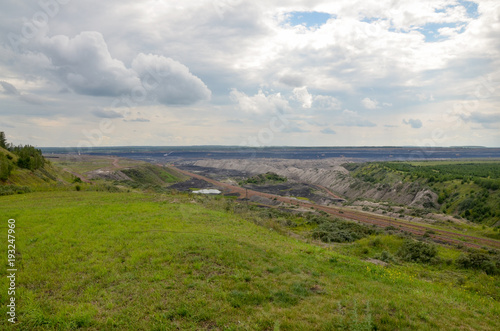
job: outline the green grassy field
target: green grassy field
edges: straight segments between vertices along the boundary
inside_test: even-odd
[[[1,325],[5,330],[10,324],[7,320],[7,219],[16,219],[16,261],[17,265],[16,296],[18,323],[12,328],[22,330],[88,329],[177,330],[201,329],[228,330],[338,330],[451,329],[494,330],[498,328],[500,278],[475,271],[460,272],[453,269],[441,271],[415,264],[380,266],[362,261],[367,248],[377,252],[397,246],[396,238],[381,236],[377,245],[371,243],[375,238],[366,238],[353,244],[322,246],[286,236],[253,212],[235,212],[240,206],[221,199],[181,194],[157,194],[69,191],[65,192],[41,192],[0,197],[0,214],[4,235],[0,235],[4,267],[1,271]],[[457,273],[487,285],[487,289],[481,290],[468,287],[466,282],[453,283],[446,273]],[[442,249],[441,254],[453,256],[455,252]]]

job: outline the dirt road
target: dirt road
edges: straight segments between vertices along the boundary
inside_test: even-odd
[[[341,218],[349,219],[386,228],[391,226],[397,229],[409,232],[418,235],[422,235],[426,234],[437,242],[442,242],[461,245],[478,248],[486,246],[500,249],[500,241],[492,239],[477,237],[435,228],[398,219],[340,207],[336,207],[324,206],[291,198],[265,193],[243,188],[220,182],[210,178],[183,170],[171,166],[171,168],[191,177],[200,179],[222,188],[226,190],[230,193],[237,193],[242,197],[250,198],[253,196],[259,196],[290,204],[301,206],[307,208],[313,208]]]

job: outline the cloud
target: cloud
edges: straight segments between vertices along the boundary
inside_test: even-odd
[[[147,90],[149,87],[156,94],[159,102],[166,105],[187,105],[195,103],[199,101],[210,100],[211,96],[211,92],[201,79],[193,75],[186,66],[172,59],[157,55],[140,53],[132,63],[132,67],[137,73]]]
[[[281,132],[286,133],[305,133],[310,132],[310,130],[306,130],[301,128],[298,126],[294,124],[292,124],[284,128]]]
[[[122,118],[124,117],[121,113],[111,110],[96,109],[92,111],[92,113],[93,115],[100,118],[110,118],[108,119],[115,118]]]
[[[164,56],[140,53],[134,58],[129,69],[122,61],[112,57],[102,33],[95,31],[84,31],[72,38],[62,35],[58,35],[51,37],[43,37],[36,45],[35,50],[44,54],[50,61],[50,65],[46,68],[57,78],[78,94],[93,96],[115,96],[139,94],[139,98],[148,97],[166,105],[188,105],[211,98],[211,92],[201,79],[192,74],[188,68],[179,62]]]
[[[18,97],[18,99],[27,103],[34,105],[43,105],[45,98],[33,94],[27,93],[23,93],[18,90],[15,86],[9,83],[4,81],[0,81],[0,85],[2,86],[4,91],[3,93],[7,95],[13,95]]]
[[[302,103],[302,107],[305,108],[311,108],[312,103],[313,99],[312,95],[310,94],[309,93],[306,86],[298,88],[298,87],[293,89],[294,99],[299,102]]]
[[[413,128],[416,129],[418,129],[422,127],[423,125],[421,120],[417,119],[409,119],[408,122],[405,118],[403,121],[404,124],[409,125]]]
[[[253,96],[249,96],[243,92],[241,92],[236,89],[231,89],[230,96],[233,101],[237,102],[240,109],[241,110],[248,113],[259,114],[264,114],[278,112],[282,113],[289,110],[290,108],[288,101],[279,93],[266,95],[261,89],[259,92]]]
[[[367,127],[374,127],[377,125],[376,124],[368,120],[363,118],[356,112],[345,109],[339,118],[339,122],[337,124],[341,126],[346,126]]]
[[[318,108],[323,109],[337,110],[341,108],[341,104],[339,100],[334,97],[322,95],[316,95],[318,96],[314,96],[314,101],[313,105]]]
[[[3,87],[4,91],[3,93],[9,95],[19,95],[19,93],[15,86],[9,83],[4,81],[0,81],[0,85]]]
[[[76,92],[83,95],[102,96],[117,96],[121,94],[130,93],[131,89],[140,85],[140,81],[134,71],[125,67],[122,61],[112,58],[107,45],[101,33],[94,31],[85,31],[72,38],[62,35],[57,35],[50,38],[46,37],[42,38],[39,44],[39,50],[51,60],[51,72],[63,82]]]
[[[35,105],[43,105],[45,99],[42,97],[35,95],[27,93],[22,93],[19,97],[19,99],[27,103]]]
[[[361,102],[363,106],[367,109],[373,110],[374,109],[378,108],[378,102],[377,100],[373,100],[367,97],[368,98],[364,98]]]
[[[279,82],[291,87],[300,87],[304,85],[304,82],[303,77],[293,74],[285,74],[279,78]]]
[[[403,131],[398,143],[411,144],[423,130],[410,130],[411,124],[401,124],[402,119],[419,118],[428,125],[439,125],[445,111],[461,100],[480,101],[480,107],[464,109],[461,128],[441,125],[446,137],[439,143],[448,144],[498,146],[499,136],[494,130],[478,131],[499,124],[493,115],[500,106],[500,101],[494,92],[500,72],[500,46],[499,1],[491,0],[468,1],[444,0],[399,1],[323,0],[265,1],[215,0],[185,1],[181,6],[168,0],[154,7],[142,2],[93,1],[91,6],[83,2],[71,2],[70,6],[60,6],[60,13],[15,51],[9,45],[9,34],[22,35],[23,26],[41,9],[36,1],[9,1],[0,12],[0,79],[14,85],[15,89],[0,85],[0,108],[6,122],[15,125],[23,139],[34,134],[47,139],[39,141],[41,145],[77,144],[85,127],[94,108],[119,111],[127,118],[150,118],[147,128],[138,142],[146,144],[159,144],[156,135],[167,130],[182,138],[176,143],[191,144],[209,143],[230,144],[242,134],[241,129],[257,132],[267,125],[271,113],[278,112],[289,114],[305,123],[303,129],[315,128],[308,136],[307,144],[321,144],[325,136],[320,130],[329,127],[337,131],[336,140],[340,144],[391,144],[393,139],[386,133],[397,129],[384,128],[385,123],[398,125]],[[290,13],[317,11],[331,14],[332,18],[313,29],[282,23]],[[34,117],[71,116],[73,127],[43,132],[28,120]],[[133,117],[111,106],[113,97],[130,96],[147,86],[145,102],[135,102]],[[118,127],[106,144],[125,144],[132,123]],[[304,144],[303,134],[284,134],[275,136],[275,144]],[[200,134],[201,126],[211,124],[210,135]],[[157,66],[170,75],[164,78],[157,73]],[[230,119],[243,120],[244,125],[231,125]],[[341,132],[336,124],[353,127]],[[307,94],[295,96],[307,85]],[[43,101],[51,107],[32,106]],[[142,58],[143,67],[133,66]],[[173,140],[164,139],[161,143],[170,144]],[[11,110],[16,116],[6,117]],[[166,117],[172,127],[166,127]],[[350,113],[343,109],[358,110]]]
[[[333,130],[329,128],[325,128],[320,131],[320,132],[324,134],[336,134],[336,131]]]
[[[466,122],[481,124],[483,128],[490,129],[497,129],[499,125],[495,125],[496,123],[500,123],[500,114],[496,113],[486,113],[475,111],[476,112],[472,112],[469,114],[460,114],[459,117]]]
[[[126,122],[150,122],[150,120],[145,118],[134,118],[136,119],[123,120]]]

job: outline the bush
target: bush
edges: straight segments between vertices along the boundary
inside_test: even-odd
[[[436,257],[437,253],[437,249],[434,245],[418,241],[412,240],[405,240],[403,244],[398,251],[397,254],[402,260],[410,262],[428,263],[432,261]]]
[[[19,194],[28,193],[32,191],[30,187],[26,186],[8,185],[0,185],[0,196],[4,195],[8,195]]]
[[[383,261],[387,263],[392,263],[396,262],[396,261],[393,255],[385,250],[381,252],[381,254],[375,256],[376,259]]]
[[[467,269],[471,269],[482,270],[489,274],[499,274],[499,269],[498,262],[495,262],[492,257],[484,253],[478,252],[475,252],[467,254],[461,254],[457,259],[455,263],[459,267]]]
[[[374,229],[367,226],[352,222],[337,219],[332,222],[326,222],[319,224],[317,228],[313,232],[313,238],[318,239],[324,242],[330,243],[331,242],[343,243],[352,242],[376,233],[378,231]]]

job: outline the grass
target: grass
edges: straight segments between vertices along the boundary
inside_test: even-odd
[[[62,155],[57,155],[57,158],[49,158],[50,161],[59,166],[81,174],[100,169],[105,169],[116,170],[121,168],[132,167],[147,164],[146,162],[131,159],[119,158],[118,163],[114,163],[116,159],[112,157],[108,156],[82,155]],[[49,157],[52,155],[44,155]],[[118,168],[114,166],[118,164]]]
[[[74,191],[70,192],[44,192],[0,197],[0,212],[6,222],[8,218],[16,218],[17,286],[16,300],[19,322],[14,328],[19,330],[72,329],[79,328],[97,330],[105,329],[166,330],[183,329],[257,330],[408,329],[463,329],[494,330],[497,326],[500,307],[498,300],[499,278],[486,278],[489,292],[469,290],[461,285],[433,279],[432,275],[440,273],[419,265],[409,264],[385,268],[364,262],[356,254],[356,245],[371,245],[368,237],[353,244],[321,247],[282,235],[274,227],[255,225],[260,218],[253,212],[236,213],[237,208],[245,208],[219,197],[201,197],[184,194],[171,195]],[[0,271],[2,291],[0,313],[6,317],[7,287],[6,268]],[[397,239],[381,238],[381,249],[397,249]],[[487,276],[479,272],[466,271],[478,280]],[[6,247],[6,236],[1,236],[1,247]],[[0,325],[5,328],[8,323],[5,317]]]

